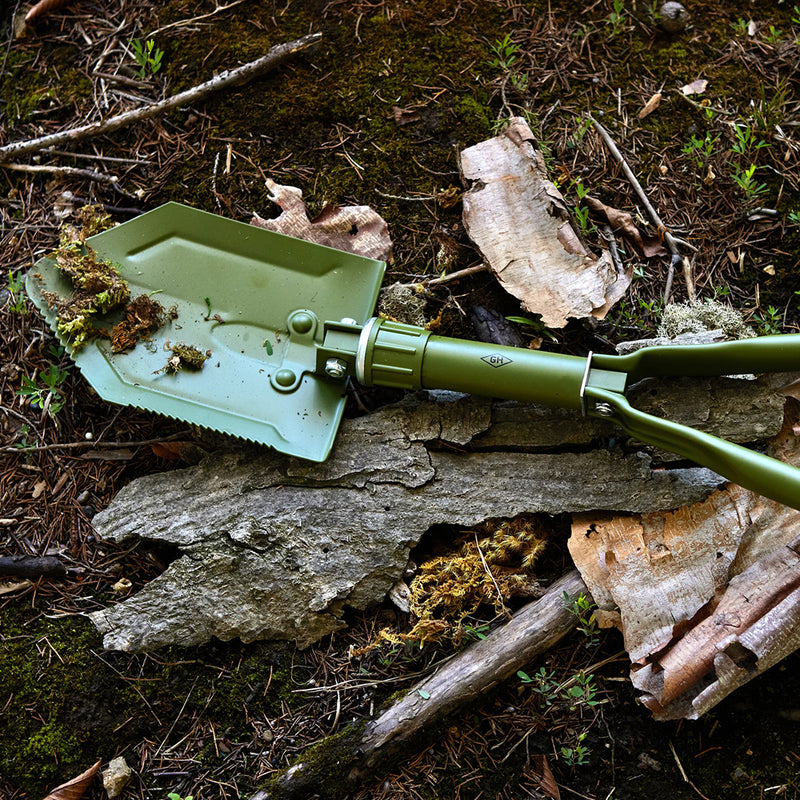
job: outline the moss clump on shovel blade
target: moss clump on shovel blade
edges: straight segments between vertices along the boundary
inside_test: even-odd
[[[127,284],[121,276],[118,267],[108,260],[100,259],[91,246],[86,243],[87,238],[112,226],[110,216],[96,206],[85,206],[76,215],[79,226],[69,224],[62,226],[59,245],[52,256],[58,269],[72,284],[74,291],[69,298],[61,297],[52,292],[42,292],[48,304],[56,312],[58,333],[68,342],[74,352],[78,352],[92,339],[108,333],[95,325],[95,318],[125,305],[130,301],[130,292]]]
[[[183,343],[179,343],[171,347],[172,354],[162,370],[168,374],[175,375],[180,371],[184,369],[188,369],[192,371],[198,371],[202,369],[206,360],[211,356],[210,351],[203,352],[193,345],[187,345]]]

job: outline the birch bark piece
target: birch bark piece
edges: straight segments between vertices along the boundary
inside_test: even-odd
[[[512,118],[507,128],[498,136],[466,149],[460,155],[462,171],[471,188],[463,195],[463,218],[466,230],[506,290],[519,299],[526,310],[540,315],[547,326],[558,328],[565,326],[568,318],[602,317],[623,295],[630,283],[630,276],[618,274],[608,251],[604,249],[597,257],[586,246],[561,194],[548,178],[541,154],[536,150],[533,134],[523,118]]]
[[[695,505],[666,513],[653,513],[636,517],[584,515],[574,517],[569,549],[597,604],[622,631],[632,663],[632,681],[657,719],[697,718],[738,687],[800,647],[800,513],[734,485]],[[773,454],[800,467],[799,405],[791,405],[782,431],[772,444]]]
[[[309,463],[260,448],[245,448],[213,454],[196,467],[139,478],[125,487],[93,522],[101,537],[117,541],[140,538],[170,543],[181,552],[163,574],[120,603],[90,615],[108,648],[139,652],[172,643],[196,644],[217,638],[293,640],[304,646],[343,626],[344,608],[362,609],[381,600],[401,577],[411,549],[431,525],[444,523],[468,527],[488,518],[599,509],[642,511],[677,507],[703,499],[722,479],[707,469],[653,470],[648,455],[605,450],[591,440],[578,452],[536,452],[541,426],[526,424],[530,418],[522,414],[515,432],[512,419],[504,418],[505,434],[514,439],[514,453],[502,447],[469,453],[470,443],[492,429],[493,404],[484,399],[441,393],[433,399],[422,393],[363,418],[344,421],[330,460],[322,464]]]

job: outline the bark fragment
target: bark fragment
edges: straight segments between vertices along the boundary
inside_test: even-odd
[[[622,297],[630,282],[630,276],[618,274],[608,251],[604,249],[597,257],[586,246],[560,192],[548,178],[541,154],[536,150],[533,134],[523,118],[513,118],[507,128],[498,136],[462,151],[460,158],[464,177],[472,186],[463,196],[465,228],[506,290],[519,299],[529,312],[540,314],[545,325],[558,328],[564,326],[569,318],[602,317]]]
[[[800,513],[732,484],[702,502],[676,511],[629,516],[576,515],[569,549],[600,608],[608,613],[597,616],[621,627],[632,662],[632,680],[657,719],[696,718],[714,706],[729,693],[800,647]],[[800,405],[792,399],[782,431],[770,444],[771,454],[795,465],[800,465],[800,441],[797,436]]]

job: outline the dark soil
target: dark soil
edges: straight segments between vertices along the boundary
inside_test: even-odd
[[[679,34],[661,31],[651,2],[537,0],[360,0],[241,2],[122,0],[104,4],[78,0],[39,19],[26,39],[12,39],[10,4],[0,9],[0,143],[16,141],[85,123],[179,91],[313,30],[324,32],[323,43],[263,78],[193,107],[55,152],[19,159],[27,165],[78,168],[96,175],[33,172],[3,167],[0,332],[4,355],[0,369],[0,552],[60,556],[71,570],[68,579],[0,584],[0,799],[36,798],[94,764],[123,754],[135,774],[122,798],[245,798],[325,737],[369,716],[455,645],[381,647],[350,659],[382,626],[408,632],[413,622],[387,605],[353,618],[347,630],[302,653],[287,645],[224,643],[138,655],[103,652],[99,638],[81,614],[116,601],[129,580],[134,591],[163,571],[175,554],[136,546],[126,549],[98,540],[90,521],[123,484],[140,475],[177,468],[210,444],[206,436],[173,421],[107,405],[90,389],[21,292],[20,279],[36,259],[57,248],[60,224],[88,203],[99,203],[119,222],[173,199],[240,220],[273,213],[264,178],[299,187],[314,213],[329,203],[371,205],[388,221],[395,246],[386,282],[415,281],[480,263],[462,225],[457,151],[493,135],[510,113],[527,116],[552,174],[583,220],[583,190],[637,217],[638,225],[659,237],[629,183],[586,120],[589,112],[608,126],[671,233],[688,242],[696,293],[736,307],[759,333],[795,332],[800,324],[800,117],[797,100],[800,5],[762,2],[691,2],[692,23]],[[622,650],[617,633],[604,633],[595,644],[579,633],[526,671],[531,676],[544,666],[558,680],[592,672],[600,704],[571,707],[516,679],[444,729],[388,775],[375,776],[357,798],[541,798],[535,756],[545,755],[565,798],[797,798],[800,794],[800,658],[796,653],[695,722],[655,723],[633,696],[624,655],[593,667]],[[546,331],[534,320],[519,333],[561,353],[611,352],[619,340],[653,334],[660,315],[670,259],[646,258],[623,246],[622,258],[636,276],[629,294],[602,323],[574,322],[562,330]],[[477,304],[505,315],[521,315],[520,306],[484,272],[430,290],[425,313],[441,333],[471,337],[470,312]],[[130,43],[151,34],[163,55],[159,72],[139,78]],[[563,537],[553,537],[541,573],[551,578],[571,568]],[[42,405],[18,393],[24,377],[42,388]],[[678,88],[702,77],[710,83],[704,93],[685,97]],[[598,222],[586,215],[583,231],[591,245],[599,245]],[[684,300],[690,289],[678,270],[671,299]],[[658,91],[661,107],[641,120],[638,113]],[[487,607],[469,622],[477,630],[494,616]],[[365,393],[361,399],[374,408],[387,395]],[[98,780],[85,796],[105,797]]]

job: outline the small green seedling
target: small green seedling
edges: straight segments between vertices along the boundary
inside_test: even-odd
[[[588,761],[588,757],[590,753],[590,749],[582,743],[586,736],[585,732],[578,737],[578,742],[572,747],[561,746],[560,751],[561,758],[567,766],[580,766],[585,765]]]
[[[46,369],[39,373],[39,378],[45,386],[40,387],[36,380],[23,376],[21,388],[17,391],[19,396],[28,397],[32,406],[43,409],[47,408],[51,416],[55,415],[66,405],[66,399],[60,388],[68,375],[68,369],[62,369],[55,364],[51,364]]]
[[[563,595],[565,606],[569,612],[575,616],[578,622],[578,628],[587,638],[586,646],[590,647],[599,643],[599,628],[596,620],[593,611],[597,606],[591,598],[583,593],[579,595],[577,599],[573,600],[566,591]]]
[[[743,193],[748,202],[755,202],[763,195],[768,192],[768,188],[766,184],[755,179],[756,164],[752,164],[746,169],[737,169],[731,177]]]
[[[155,47],[155,42],[152,38],[143,43],[140,39],[135,39],[131,41],[130,45],[135,60],[140,68],[137,73],[137,77],[141,80],[148,76],[155,75],[160,69],[163,55],[163,51]]]
[[[12,312],[24,314],[26,311],[26,300],[24,292],[24,283],[22,277],[8,270],[8,290],[11,296],[11,303],[9,307]]]

